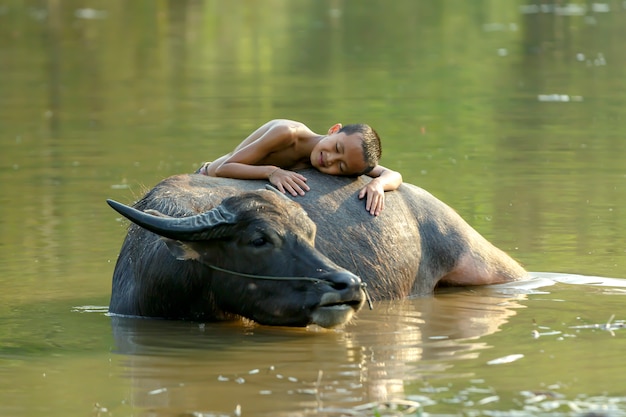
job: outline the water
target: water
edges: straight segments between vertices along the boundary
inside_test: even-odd
[[[626,203],[625,133],[626,55],[622,42],[626,11],[622,2],[560,4],[398,1],[265,1],[94,2],[66,1],[0,2],[0,272],[0,416],[59,415],[167,416],[216,415],[401,415],[400,400],[419,404],[418,411],[435,415],[579,415],[593,409],[612,415],[626,415],[623,381],[623,299],[626,268],[624,207]],[[195,170],[200,163],[227,152],[256,127],[273,118],[296,118],[321,133],[337,122],[368,122],[383,136],[383,164],[403,173],[404,180],[422,186],[456,209],[471,225],[534,272],[553,286],[451,290],[429,297],[377,305],[342,330],[268,328],[249,324],[207,324],[115,319],[106,315],[113,268],[126,228],[104,202],[107,197],[130,203],[165,176]],[[577,274],[587,275],[607,285],[598,287]],[[396,403],[399,412],[384,407]]]

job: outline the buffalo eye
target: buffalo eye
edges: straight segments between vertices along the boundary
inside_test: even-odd
[[[251,241],[250,244],[255,247],[260,247],[264,246],[269,243],[268,239],[267,239],[264,237],[260,237]]]

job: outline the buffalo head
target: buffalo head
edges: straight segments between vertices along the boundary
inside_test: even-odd
[[[142,281],[133,285],[132,291],[141,292],[132,297],[143,300],[139,304],[148,304],[148,294],[157,298],[153,303],[164,303],[166,299],[158,288],[193,287],[193,295],[180,291],[187,297],[202,296],[208,310],[249,318],[261,324],[289,326],[303,326],[313,323],[325,327],[332,327],[346,323],[363,304],[364,295],[360,278],[335,264],[314,247],[316,226],[299,205],[273,191],[259,190],[242,193],[225,199],[217,206],[203,213],[186,217],[174,217],[161,213],[169,210],[166,204],[157,211],[152,209],[142,211],[108,200],[111,207],[142,228],[161,236],[159,245],[166,244],[172,258],[152,257],[152,263],[181,263],[179,269],[194,263],[194,268],[162,280],[172,280],[166,285]],[[194,317],[177,317],[166,312],[145,314],[138,308],[114,307],[112,313],[159,316],[187,319]],[[116,290],[114,285],[112,305]],[[147,244],[146,251],[153,250]]]

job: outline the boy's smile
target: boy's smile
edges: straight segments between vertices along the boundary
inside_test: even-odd
[[[314,147],[310,158],[312,166],[322,172],[333,175],[354,175],[363,172],[367,167],[363,156],[362,139],[361,134],[355,133],[351,135],[347,135],[343,132],[330,134],[319,141]]]

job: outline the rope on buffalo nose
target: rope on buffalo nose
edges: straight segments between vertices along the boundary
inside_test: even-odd
[[[243,273],[230,270],[218,267],[214,265],[206,265],[217,271],[237,276],[254,279],[277,280],[297,280],[310,281],[314,283],[326,282],[327,283],[332,284],[332,282],[324,279],[319,278],[305,277],[288,277],[259,275]],[[360,287],[364,294],[370,310],[373,310],[373,304],[371,299],[367,290],[367,283],[361,281]]]

